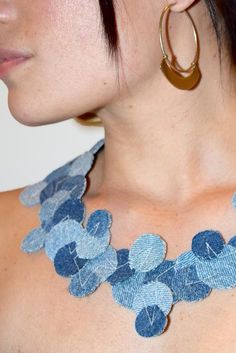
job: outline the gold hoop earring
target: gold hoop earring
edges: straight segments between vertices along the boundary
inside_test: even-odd
[[[198,64],[199,52],[199,46],[197,33],[192,19],[187,10],[184,10],[187,14],[191,20],[194,34],[194,38],[196,46],[196,53],[193,61],[188,69],[181,69],[180,66],[178,68],[172,64],[172,63],[169,59],[167,54],[164,48],[162,36],[162,25],[163,17],[165,13],[170,11],[170,7],[175,4],[170,4],[165,6],[161,14],[159,24],[160,40],[160,44],[163,56],[162,62],[161,63],[160,68],[165,76],[169,81],[173,85],[177,88],[184,90],[189,90],[196,86],[201,76]],[[189,73],[189,75],[185,77],[186,76],[181,75],[182,72]]]

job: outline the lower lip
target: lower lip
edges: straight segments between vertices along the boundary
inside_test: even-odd
[[[4,77],[12,68],[21,63],[25,61],[30,58],[28,58],[22,57],[6,61],[1,64],[0,65],[0,79]]]

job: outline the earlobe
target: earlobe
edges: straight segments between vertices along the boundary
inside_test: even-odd
[[[170,5],[171,5],[171,10],[175,12],[181,12],[187,9],[196,1],[194,0],[171,0],[166,2]]]

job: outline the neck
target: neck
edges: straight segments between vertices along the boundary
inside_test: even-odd
[[[111,188],[117,190],[154,199],[161,204],[186,204],[201,194],[236,187],[236,106],[235,93],[229,89],[231,80],[228,72],[220,72],[218,59],[215,54],[217,47],[213,44],[209,45],[210,39],[202,34],[202,52],[206,54],[199,60],[199,66],[202,72],[202,78],[200,84],[194,89],[190,91],[183,91],[172,86],[160,71],[158,66],[157,72],[149,78],[132,89],[132,94],[127,94],[119,97],[117,101],[97,111],[97,115],[102,119],[105,131],[105,147],[101,186],[103,190]],[[186,62],[182,67],[188,67]]]

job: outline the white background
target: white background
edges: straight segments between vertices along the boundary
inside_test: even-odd
[[[49,172],[90,148],[98,140],[104,136],[104,128],[95,126],[85,126],[80,124],[73,119],[69,119],[65,121],[57,123],[40,126],[27,126],[20,123],[10,114],[8,107],[8,91],[6,85],[0,80],[0,191],[6,191],[16,189],[36,182],[44,178]]]

